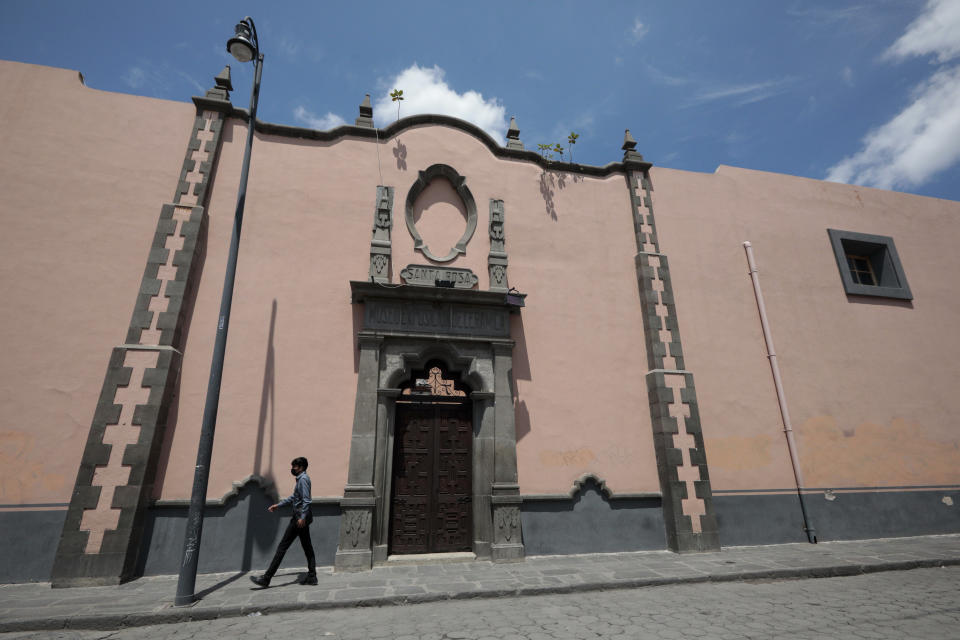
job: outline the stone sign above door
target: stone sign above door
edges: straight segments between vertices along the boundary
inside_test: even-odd
[[[478,277],[469,269],[465,269],[424,265],[415,265],[411,264],[400,272],[401,277],[406,284],[425,286],[452,287],[463,289],[472,289],[478,284]]]

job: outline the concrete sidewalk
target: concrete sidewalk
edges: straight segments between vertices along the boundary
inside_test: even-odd
[[[0,632],[31,630],[78,629],[110,629],[294,610],[408,604],[460,598],[489,598],[630,588],[685,583],[768,579],[827,577],[960,564],[960,535],[874,540],[727,548],[719,552],[679,555],[666,551],[568,556],[539,556],[506,565],[479,561],[387,565],[362,573],[334,574],[331,567],[319,569],[319,586],[299,586],[297,570],[281,570],[269,589],[262,590],[251,584],[244,573],[198,575],[197,587],[201,600],[188,607],[173,607],[177,576],[145,577],[120,586],[52,589],[48,583],[0,585]]]

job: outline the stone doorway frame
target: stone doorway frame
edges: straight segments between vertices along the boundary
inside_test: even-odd
[[[374,512],[376,516],[382,518],[377,529],[381,535],[374,542],[374,564],[385,561],[388,555],[392,531],[394,463],[397,454],[395,437],[398,427],[398,420],[396,408],[398,401],[409,402],[420,405],[419,411],[426,413],[424,407],[432,406],[438,402],[447,401],[467,405],[470,414],[471,426],[471,453],[470,476],[471,496],[470,531],[467,532],[470,538],[472,552],[477,543],[475,531],[476,509],[472,503],[476,493],[473,489],[478,467],[478,458],[475,453],[475,448],[479,431],[476,424],[477,413],[474,409],[474,402],[471,389],[466,396],[426,396],[421,400],[415,395],[405,395],[401,393],[391,399],[393,416],[387,436],[387,443],[383,450],[382,476],[383,482],[380,493],[383,497],[382,506]],[[450,369],[449,364],[438,358],[431,358],[421,367],[413,367],[409,370],[410,376],[405,380],[398,380],[398,385],[411,381],[415,371],[427,370],[431,364],[438,363],[445,374],[461,373]],[[470,389],[466,376],[459,375],[458,382]],[[380,470],[381,465],[378,461],[376,472]]]
[[[514,561],[524,558],[520,517],[520,496],[517,482],[516,437],[512,379],[513,340],[509,339],[509,308],[502,293],[406,286],[386,289],[372,283],[352,282],[353,303],[364,303],[367,312],[379,302],[387,304],[428,304],[441,311],[469,308],[503,316],[505,329],[498,335],[481,336],[438,332],[435,325],[428,332],[399,328],[369,328],[371,315],[364,313],[365,326],[356,333],[359,351],[357,392],[347,480],[341,504],[341,529],[335,560],[335,571],[362,571],[387,560],[389,540],[390,485],[396,405],[403,383],[431,360],[441,361],[448,372],[459,372],[459,381],[472,390],[469,396],[473,407],[473,550],[477,557],[497,561]]]

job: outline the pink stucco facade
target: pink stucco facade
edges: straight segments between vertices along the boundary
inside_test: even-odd
[[[515,369],[521,489],[533,493],[565,493],[582,474],[596,473],[615,491],[634,492],[658,490],[645,395],[626,395],[613,384],[592,384],[590,378],[605,371],[632,371],[637,386],[643,385],[640,363],[646,359],[632,263],[613,264],[610,255],[630,255],[629,205],[622,176],[580,179],[554,191],[552,215],[543,200],[539,168],[497,158],[469,134],[445,127],[417,127],[398,135],[407,150],[406,170],[398,169],[391,152],[397,140],[383,140],[383,180],[396,186],[395,211],[400,212],[418,170],[439,162],[453,166],[466,176],[485,222],[487,201],[493,197],[506,202],[511,283],[531,293],[530,306],[513,324],[519,352]],[[306,457],[323,461],[324,473],[313,476],[316,495],[336,496],[345,482],[356,383],[355,322],[347,283],[365,277],[378,172],[376,150],[369,141],[345,139],[329,145],[304,142],[294,145],[267,135],[255,139],[228,354],[224,377],[209,496],[217,499],[248,474],[284,468],[298,443],[309,442]],[[210,242],[187,348],[191,353],[211,353],[243,145],[242,126],[234,124],[235,133],[227,129],[211,205]],[[210,362],[203,356],[184,361],[179,413],[160,492],[162,499],[188,498]],[[426,209],[446,218],[423,226],[425,242],[449,247],[459,238],[464,222],[454,204],[441,201]],[[446,265],[473,270],[487,288],[487,224],[480,224],[464,255]],[[404,265],[431,262],[414,249],[399,212],[394,223],[394,279]],[[267,367],[273,300],[276,307],[271,366]],[[448,187],[439,197],[449,199],[453,191]]]
[[[780,417],[742,244],[749,240],[754,248],[807,486],[841,488],[934,485],[948,486],[960,484],[960,439],[956,429],[960,408],[952,394],[960,377],[960,337],[948,327],[960,314],[960,263],[956,251],[960,205],[954,202],[721,166],[712,176],[657,168],[653,172],[658,197],[658,230],[666,251],[686,257],[671,261],[677,301],[683,315],[684,344],[691,370],[696,371],[708,454],[714,491],[784,488],[794,483],[780,426]],[[844,295],[826,228],[854,230],[893,237],[914,295],[914,301],[888,301]]]
[[[960,529],[953,501],[960,484],[959,338],[953,326],[960,315],[960,203],[723,166],[711,175],[652,167],[626,143],[624,161],[601,168],[546,163],[531,153],[504,150],[474,127],[451,119],[410,120],[373,134],[358,125],[327,134],[261,124],[255,136],[207,500],[226,517],[248,496],[286,492],[290,458],[309,457],[314,496],[327,512],[329,557],[342,552],[351,505],[364,504],[381,528],[389,526],[389,459],[393,454],[395,381],[385,374],[410,348],[472,370],[475,445],[474,473],[488,485],[473,492],[474,550],[480,556],[499,544],[493,526],[515,513],[528,554],[654,548],[694,550],[724,544],[796,540],[795,484],[743,244],[752,243],[798,447],[804,492],[826,538],[916,533],[893,515],[901,511],[933,532]],[[86,555],[106,553],[125,507],[145,515],[146,543],[130,552],[163,572],[177,533],[174,512],[189,500],[247,128],[245,118],[221,97],[193,104],[106,93],[85,87],[76,72],[0,61],[0,141],[0,223],[0,341],[0,529],[13,530],[28,519],[79,513]],[[527,295],[523,309],[510,308],[508,336],[408,334],[369,327],[357,284],[368,283],[378,184],[393,187],[389,295],[423,304],[433,287],[400,286],[403,267],[419,264],[470,270],[479,279],[474,291],[435,294],[435,309],[467,304],[492,313],[508,313],[490,275],[492,201],[502,202],[509,285]],[[442,264],[417,251],[404,219],[408,197],[422,171],[439,164],[462,176],[476,206],[476,228],[462,255]],[[827,228],[893,238],[913,300],[846,294]],[[459,240],[468,221],[467,207],[449,180],[437,178],[411,204],[416,230],[438,258]],[[178,280],[187,287],[174,343],[161,344],[160,313]],[[137,441],[135,408],[151,405],[165,417],[153,449]],[[377,469],[364,500],[356,501],[358,469],[374,469],[361,450],[376,433]],[[23,552],[49,558],[31,568],[3,567],[10,580],[43,572],[57,541]],[[169,356],[175,364],[162,394],[149,389],[150,372]],[[134,506],[120,507],[129,478],[139,478],[150,494]],[[189,270],[178,271],[179,250],[196,240],[199,248]],[[375,531],[367,546],[373,563],[389,532]],[[155,312],[149,329],[132,330],[144,308]],[[120,364],[134,370],[130,388],[116,382]],[[162,284],[144,306],[153,272]],[[162,211],[173,211],[167,240]],[[369,361],[361,345],[377,343]]]
[[[84,86],[76,71],[0,61],[0,71],[7,88],[0,96],[0,118],[3,127],[0,172],[3,187],[0,282],[3,365],[0,369],[0,444],[0,505],[63,503],[69,499],[111,348],[123,341],[160,204],[171,198],[194,114],[193,105],[102,92]]]

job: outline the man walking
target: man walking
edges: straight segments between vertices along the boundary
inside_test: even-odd
[[[303,457],[297,457],[291,463],[291,474],[296,477],[296,485],[292,495],[268,507],[268,511],[274,512],[281,506],[293,504],[293,515],[268,569],[261,577],[249,576],[252,582],[261,587],[268,587],[294,537],[299,539],[308,563],[308,572],[301,584],[317,585],[315,558],[309,531],[309,526],[313,520],[311,508],[311,481],[306,472],[308,461]]]

